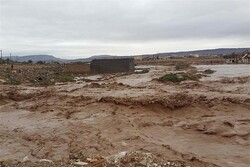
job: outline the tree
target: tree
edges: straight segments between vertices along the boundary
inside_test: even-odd
[[[37,61],[37,64],[45,64],[45,62],[43,61]]]
[[[28,60],[28,63],[31,64],[34,62],[32,60]]]

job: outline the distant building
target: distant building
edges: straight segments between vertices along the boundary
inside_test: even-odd
[[[197,58],[201,57],[200,56],[199,54],[190,54],[190,57]]]
[[[134,60],[137,61],[142,61],[143,60],[142,56],[134,56]]]
[[[148,55],[143,57],[143,60],[146,61],[151,61],[160,60],[160,58],[158,54],[154,54],[152,55]]]
[[[237,59],[232,57],[231,58],[227,58],[226,61],[226,63],[230,64],[238,62],[237,61]]]
[[[166,56],[160,56],[159,59],[162,60],[168,60],[170,58]]]
[[[133,72],[134,70],[134,58],[123,58],[121,59],[98,59],[92,60],[90,67],[90,69],[91,73],[95,74],[104,73],[110,73],[127,72]]]
[[[250,63],[250,53],[245,53],[243,57],[242,55],[242,62],[248,64]]]
[[[232,64],[230,63],[235,64],[242,63],[249,64],[250,62],[250,54],[249,52],[245,52],[241,54],[236,54],[234,53],[230,55],[224,56],[224,59],[225,57],[227,63]]]

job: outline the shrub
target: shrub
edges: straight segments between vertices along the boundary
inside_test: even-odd
[[[180,63],[176,64],[175,68],[176,66],[176,70],[180,71],[181,70],[187,70],[189,66],[189,64],[183,63]]]
[[[28,63],[31,64],[34,62],[32,60],[28,60]]]
[[[9,78],[10,84],[15,85],[20,85],[21,83],[21,82],[13,77],[11,77]]]
[[[189,80],[198,81],[199,79],[200,77],[201,79],[201,75],[194,74],[188,73],[184,73],[180,75],[182,75],[182,78],[183,76],[185,80]]]
[[[45,61],[37,61],[37,64],[45,64]]]
[[[216,71],[209,69],[207,69],[203,72],[206,74],[211,74],[215,72]]]
[[[60,74],[56,76],[55,79],[57,82],[74,82],[74,76],[66,74]]]
[[[179,83],[186,80],[192,80],[197,81],[199,80],[199,76],[197,75],[192,74],[188,73],[170,73],[168,74],[167,74],[159,78],[158,80],[164,82],[170,82]]]
[[[180,78],[176,75],[178,74],[169,73],[171,74],[167,74],[159,78],[159,81],[166,82],[180,82],[185,80],[182,78]]]

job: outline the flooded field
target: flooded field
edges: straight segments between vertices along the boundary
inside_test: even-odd
[[[216,71],[208,77],[207,78],[203,78],[203,80],[217,80],[228,77],[232,78],[235,77],[249,77],[250,75],[250,65],[248,64],[225,64],[221,65],[200,65],[194,66],[199,70],[203,70],[210,69]]]
[[[77,82],[67,82],[60,84],[41,86],[33,86],[25,84],[15,85],[0,84],[0,164],[22,166],[78,166],[93,166],[97,167],[112,166],[152,166],[217,167],[248,167],[250,162],[250,118],[250,88],[249,65],[223,65],[195,66],[200,70],[211,69],[217,71],[209,77],[204,77],[200,80],[189,80],[178,83],[159,82],[158,78],[168,73],[176,73],[175,66],[139,66],[150,70],[146,73],[94,75],[78,78]],[[226,81],[219,78],[230,76],[233,80]]]

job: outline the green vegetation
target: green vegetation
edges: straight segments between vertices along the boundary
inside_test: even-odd
[[[69,73],[65,73],[64,70],[63,66],[55,64],[51,65],[38,65],[33,63],[31,66],[31,64],[27,66],[20,64],[14,64],[14,68],[12,70],[11,64],[0,66],[0,84],[9,84],[13,85],[26,84],[37,86],[44,86],[53,85],[58,82],[75,82],[74,78],[80,74]]]
[[[190,64],[184,63],[177,63],[179,64],[175,64],[177,65],[175,66],[177,71],[186,70],[188,69],[189,65]]]
[[[67,74],[53,74],[55,75],[46,76],[46,75],[38,77],[35,79],[31,80],[31,83],[38,85],[45,85],[43,86],[49,85],[53,85],[57,82],[74,82],[74,76]]]
[[[183,78],[180,78],[176,75],[178,74],[169,73],[171,74],[167,74],[159,78],[159,81],[166,82],[179,82],[184,81]]]
[[[183,81],[189,80],[198,81],[200,77],[200,76],[194,74],[186,73],[171,73],[167,74],[159,78],[158,80],[162,82],[168,82],[179,83]]]
[[[31,64],[34,62],[32,60],[28,60],[28,63]]]
[[[42,85],[43,86],[51,85],[55,84],[48,79],[46,78],[41,78],[39,77],[38,79],[32,80],[32,83],[36,85]]]
[[[20,81],[15,78],[11,77],[9,78],[10,84],[15,85],[20,85],[22,83]]]
[[[206,74],[211,74],[215,72],[216,71],[209,69],[207,69],[203,72]]]
[[[16,85],[20,85],[21,83],[16,77],[9,74],[5,74],[4,77],[7,82],[6,81],[7,84]]]
[[[55,78],[54,79],[58,82],[74,82],[74,76],[69,74],[59,74],[55,75]]]
[[[45,64],[47,62],[43,61],[38,61],[35,63],[40,64]]]

